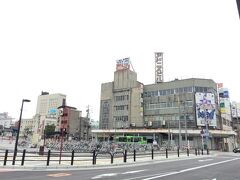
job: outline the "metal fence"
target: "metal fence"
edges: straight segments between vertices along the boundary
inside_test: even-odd
[[[55,151],[49,150],[44,152],[38,151],[40,152],[30,152],[25,149],[22,151],[18,151],[15,161],[16,161],[16,165],[13,161],[14,152],[9,150],[0,151],[0,165],[7,166],[11,165],[28,166],[39,166],[62,165],[67,165],[71,166],[75,165],[79,166],[84,165],[109,164],[113,164],[115,161],[127,163],[129,161],[135,162],[138,159],[144,158],[145,160],[149,159],[155,159],[160,157],[163,158],[167,158],[174,155],[178,157],[183,156],[189,156],[190,154],[198,156],[199,155],[210,154],[208,149],[205,153],[203,149],[181,150],[179,148],[175,151],[171,151],[166,148],[165,150],[156,150],[153,148],[147,151],[139,151],[135,149],[131,150],[132,149],[117,149],[106,151],[102,151],[96,148],[94,150],[82,152],[77,152],[76,150],[68,151]]]

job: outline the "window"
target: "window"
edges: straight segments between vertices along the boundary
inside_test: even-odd
[[[188,101],[185,101],[186,106],[192,107],[193,106],[193,102],[190,100],[186,100]]]
[[[183,93],[184,89],[183,88],[179,88],[179,93]]]
[[[166,102],[161,102],[160,104],[160,108],[166,108]]]

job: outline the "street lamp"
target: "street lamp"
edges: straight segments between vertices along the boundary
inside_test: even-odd
[[[13,158],[12,165],[15,165],[15,162],[17,153],[17,149],[19,136],[21,124],[22,115],[23,107],[24,102],[29,102],[31,101],[27,99],[23,99],[22,102],[21,108],[19,121],[18,125],[19,127],[18,128],[15,144],[14,153]]]

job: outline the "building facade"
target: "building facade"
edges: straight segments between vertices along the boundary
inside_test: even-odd
[[[3,129],[6,128],[10,128],[13,122],[13,118],[9,116],[7,112],[2,112],[4,113],[0,113],[0,125]]]
[[[236,140],[238,145],[240,145],[240,103],[234,102],[232,102],[231,105],[232,118],[233,130],[237,133]]]
[[[35,126],[34,118],[30,118],[32,119],[22,119],[21,122],[20,132],[20,136],[26,136],[31,135],[33,134],[34,124]]]
[[[47,92],[42,92],[40,96],[38,96],[37,104],[36,113],[33,119],[34,119],[34,132],[32,138],[32,143],[35,144],[43,143],[44,131],[45,126],[50,123],[54,124],[58,124],[58,107],[59,107],[66,104],[66,95],[60,94],[50,94]]]
[[[171,142],[171,145],[175,145],[182,146],[187,144],[193,147],[216,149],[226,149],[231,150],[234,146],[234,138],[236,134],[232,129],[231,120],[227,116],[224,121],[219,106],[219,97],[217,85],[212,79],[203,79],[193,78],[180,80],[176,79],[174,81],[155,83],[156,84],[144,85],[137,81],[137,74],[128,67],[115,70],[113,82],[103,83],[101,87],[100,115],[99,130],[92,130],[98,137],[102,136],[107,137],[113,134],[125,134],[145,135],[150,141],[157,140],[159,144],[165,144]]]
[[[143,127],[143,100],[142,96],[143,90],[143,84],[137,81],[137,74],[128,68],[122,68],[116,70],[114,74],[114,82],[104,83],[101,88],[100,116],[100,120],[99,125],[100,129],[115,129],[133,127]]]

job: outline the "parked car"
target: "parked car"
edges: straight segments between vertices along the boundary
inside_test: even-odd
[[[233,149],[234,154],[235,153],[239,152],[240,154],[240,147],[237,147]]]

